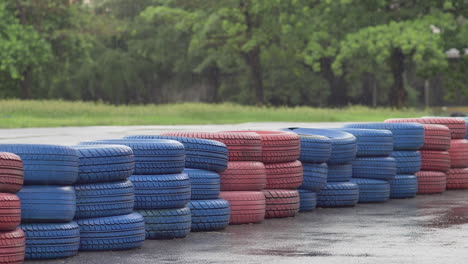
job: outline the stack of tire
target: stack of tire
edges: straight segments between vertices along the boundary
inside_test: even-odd
[[[135,167],[133,175],[129,179],[134,186],[135,200],[134,210],[139,214],[133,214],[130,220],[132,224],[138,224],[139,228],[143,222],[146,230],[146,239],[163,239],[184,238],[190,233],[191,223],[191,212],[187,205],[190,200],[191,192],[190,178],[183,171],[185,163],[185,153],[184,146],[179,142],[172,140],[163,140],[165,139],[154,140],[111,139],[107,140],[103,140],[84,142],[81,144],[90,145],[102,145],[115,144],[129,146],[133,151],[135,162]],[[140,213],[144,219],[138,218]]]
[[[189,176],[191,183],[191,200],[188,205],[191,211],[192,222],[191,227],[191,232],[208,231],[213,231],[223,229],[229,225],[230,211],[229,203],[225,200],[219,199],[220,191],[220,173],[226,170],[228,162],[228,151],[226,145],[217,141],[202,139],[183,137],[177,137],[153,135],[137,135],[125,137],[128,139],[138,139],[142,140],[165,139],[176,140],[184,145],[186,158],[184,172]]]
[[[352,161],[355,159],[357,150],[356,137],[349,133],[337,130],[327,129],[299,128],[290,128],[286,130],[299,134],[301,138],[311,136],[322,136],[328,138],[331,143],[331,152],[330,157],[327,162],[328,170],[327,181],[324,187],[317,193],[317,207],[351,207],[357,204],[359,197],[359,190],[358,185],[350,181],[352,177]],[[304,183],[306,180],[306,168],[304,171]],[[315,168],[322,166],[323,169],[320,173],[324,171],[325,166],[319,165]]]
[[[25,236],[23,231],[19,227],[21,220],[21,212],[20,199],[15,194],[22,188],[24,171],[22,162],[19,156],[6,152],[0,152],[0,243],[1,247],[0,252],[0,263],[17,264],[23,263],[25,255]]]
[[[75,216],[76,221],[80,227],[81,238],[80,243],[80,251],[122,250],[135,248],[141,246],[145,239],[145,229],[143,217],[137,213],[133,213],[135,199],[133,184],[127,179],[134,173],[134,158],[132,149],[128,146],[118,145],[85,145],[81,146],[74,146],[79,156],[79,174],[77,182],[74,186],[77,199],[77,208]]]
[[[395,159],[397,168],[397,175],[390,182],[390,198],[394,199],[399,198],[412,198],[416,196],[418,188],[417,178],[415,174],[421,169],[421,155],[418,150],[424,145],[424,129],[422,125],[417,123],[398,124],[386,123],[360,123],[358,124],[349,124],[344,126],[347,128],[369,129],[388,130],[392,133],[393,139],[393,151],[390,156]]]
[[[430,139],[430,143],[431,151],[427,150],[422,152],[423,156],[423,166],[422,170],[418,175],[418,193],[423,194],[435,194],[444,192],[447,189],[463,189],[468,188],[468,154],[468,140],[464,139],[466,135],[466,122],[460,119],[454,118],[429,117],[429,118],[390,119],[385,121],[391,123],[415,122],[426,125],[430,125],[426,131],[435,139]],[[441,126],[447,127],[449,131],[440,127]],[[433,125],[440,125],[436,127]]]
[[[72,221],[76,210],[76,201],[75,192],[72,186],[76,181],[78,176],[78,157],[76,151],[70,147],[54,145],[14,144],[0,144],[0,150],[17,154],[23,160],[24,172],[24,186],[18,193],[21,203],[21,224],[20,228],[24,231],[26,239],[26,259],[53,259],[69,257],[77,254],[80,244],[80,229],[77,223]]]
[[[266,185],[266,178],[265,165],[261,162],[262,154],[262,147],[261,138],[258,134],[250,132],[243,133],[227,132],[171,132],[162,134],[165,136],[170,136],[196,138],[206,139],[218,141],[224,143],[228,149],[229,159],[227,169],[221,173],[221,189],[220,198],[228,201],[231,209],[230,216],[230,224],[239,224],[258,223],[264,220],[265,216],[266,203],[264,193],[262,192]]]
[[[357,139],[357,149],[356,158],[352,164],[352,177],[351,182],[356,183],[359,187],[359,203],[379,203],[388,201],[390,197],[390,181],[394,180],[397,172],[396,163],[395,159],[390,156],[393,151],[393,137],[391,132],[387,130],[383,130],[342,128],[340,130],[354,135]]]

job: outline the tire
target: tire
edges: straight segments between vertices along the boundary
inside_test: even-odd
[[[353,162],[352,167],[352,178],[358,178],[373,179],[378,180],[389,181],[393,180],[397,172],[397,162],[394,158],[390,157],[359,157]]]
[[[397,168],[397,174],[413,174],[421,170],[421,155],[419,151],[394,151],[391,156],[395,159]]]
[[[220,174],[221,178],[221,191],[259,191],[263,190],[266,186],[267,182],[266,176],[266,172],[264,164],[260,162],[248,162],[245,161],[241,162],[228,162],[228,169]]]
[[[13,193],[17,193],[21,188],[23,184],[24,180],[24,174],[23,165],[22,161],[20,157],[12,153],[0,152],[0,192]]]
[[[389,156],[393,150],[393,145],[394,145],[392,133],[388,130],[366,129],[340,128],[339,130],[349,133],[355,136],[357,140],[357,151],[356,156],[359,157],[387,156]]]
[[[300,205],[300,201],[299,194],[297,190],[280,190],[264,190],[263,192],[265,196],[266,201],[266,205],[265,218],[277,218],[294,217],[299,211]]]
[[[108,217],[76,220],[80,228],[81,239],[80,244],[80,251],[92,251],[115,250],[125,250],[140,247],[143,243],[145,239],[145,219],[139,214],[134,212],[134,213],[125,215]]]
[[[296,133],[300,135],[316,135],[328,137],[331,141],[331,154],[330,159],[326,162],[329,164],[343,164],[348,163],[353,161],[356,156],[357,148],[356,141],[356,137],[349,133],[343,132],[338,130],[328,129],[297,128],[289,128],[288,130],[292,132]]]
[[[303,189],[298,189],[299,194],[300,198],[300,205],[299,212],[303,212],[312,211],[316,209],[317,203],[317,196],[316,192],[311,191]]]
[[[462,139],[458,140],[452,140],[451,142],[451,146],[449,150],[451,165],[452,168],[461,168],[468,167],[468,140]]]
[[[39,222],[68,222],[73,220],[76,210],[76,196],[73,187],[69,186],[55,186],[27,185],[18,193],[18,195],[21,201],[21,217],[23,222],[28,222],[32,221]]]
[[[416,197],[416,196],[418,189],[418,180],[416,176],[415,175],[405,174],[399,174],[401,175],[396,175],[394,180],[390,181],[390,198],[393,199],[412,198]]]
[[[447,180],[447,176],[444,172],[428,171],[421,171],[417,173],[416,174],[416,175],[418,179],[418,194],[438,194],[444,192],[446,189]]]
[[[317,207],[329,207],[331,208],[336,207],[354,207],[358,203],[359,195],[359,189],[357,184],[349,182],[333,182],[331,183],[327,183],[324,189],[317,193]]]
[[[74,187],[76,195],[77,210],[76,210],[75,219],[88,218],[94,218],[128,214],[133,212],[135,198],[133,184],[128,180],[126,181],[107,183],[99,183],[75,185]]]
[[[315,135],[303,135],[299,134],[300,140],[300,152],[299,161],[306,163],[322,163],[326,162],[330,159],[332,151],[332,145],[331,140],[327,137]]]
[[[66,223],[24,223],[19,227],[24,231],[26,238],[26,259],[55,259],[71,257],[77,254],[80,244],[80,229],[76,222],[70,222]]]
[[[355,178],[350,181],[358,185],[359,189],[359,198],[358,203],[382,203],[388,201],[390,197],[390,185],[387,181],[381,180],[369,179],[359,178]]]
[[[230,211],[229,202],[225,200],[221,199],[217,199],[213,200],[203,200],[191,201],[188,205],[192,213],[192,223],[191,230],[195,232],[202,231],[212,231],[221,230],[227,227],[229,223],[230,215]]]
[[[180,208],[185,207],[190,200],[191,194],[191,189],[190,180],[187,174],[182,173],[180,174],[154,175],[134,175],[129,178],[133,183],[135,192],[135,205],[134,209],[142,209],[146,210],[157,209]]]
[[[266,172],[266,177],[267,181],[266,188],[269,189],[297,189],[302,184],[303,180],[303,167],[301,161],[292,161],[294,162],[279,163],[275,163],[265,164]]]
[[[450,156],[448,152],[446,151],[438,151],[422,150],[421,152],[420,150],[421,156],[421,170],[426,171],[436,171],[447,172],[450,168],[451,164],[450,160]]]
[[[265,213],[266,205],[265,196],[263,192],[241,191],[221,191],[220,198],[228,201],[231,209],[230,219],[229,224],[237,224],[259,223],[263,221],[265,217]]]
[[[26,144],[0,144],[0,151],[2,151],[14,153],[22,159],[24,170],[24,183],[32,185],[36,184],[45,185],[71,185],[75,183],[78,177],[78,157],[76,151],[70,147],[54,145]]]
[[[468,168],[457,168],[453,169],[450,169],[447,173],[447,189],[468,189]]]
[[[335,165],[329,165],[328,167],[328,171],[327,182],[348,182],[351,178],[353,174],[353,167],[351,163],[347,163],[349,164]]]
[[[154,135],[138,135],[136,136],[129,136],[124,139],[166,139],[178,141],[184,145],[186,158],[185,165],[186,168],[191,168],[218,172],[222,172],[227,168],[228,158],[228,150],[225,144],[217,141],[211,140],[194,138]]]
[[[324,188],[327,182],[328,174],[328,165],[325,163],[303,163],[303,184],[298,188],[316,192],[317,192]]]
[[[185,169],[184,172],[189,176],[191,183],[191,200],[204,200],[217,199],[219,196],[221,188],[220,187],[220,176],[218,173],[204,170],[196,169]]]
[[[424,129],[422,125],[417,123],[361,123],[357,124],[349,124],[344,126],[347,128],[376,129],[392,131],[394,146],[394,150],[417,150],[421,148],[424,144]]]
[[[386,122],[398,123],[409,122],[413,122],[423,124],[434,124],[443,125],[449,128],[451,133],[451,139],[463,139],[466,134],[466,124],[463,120],[455,118],[430,117],[427,118],[413,118],[391,119],[384,121]]]
[[[450,131],[447,126],[439,125],[425,124],[423,125],[425,132],[425,137],[424,144],[421,150],[432,150],[447,151],[450,147],[451,139],[451,135]]]
[[[82,146],[73,146],[77,151],[79,158],[79,173],[77,183],[80,184],[106,182],[121,181],[125,180],[133,174],[135,166],[135,161],[131,147],[120,145],[89,145],[85,146],[81,145]]]
[[[136,210],[143,216],[145,220],[146,239],[159,240],[169,239],[182,238],[186,237],[190,232],[191,228],[191,210],[187,207],[182,208],[174,209],[148,210]]]
[[[23,231],[19,228],[13,231],[3,232],[0,233],[0,244],[2,247],[0,251],[0,263],[9,264],[23,264],[25,256],[25,236]]]
[[[16,229],[19,225],[21,221],[21,206],[19,198],[13,194],[4,193],[0,193],[0,231],[12,231]]]
[[[79,143],[82,145],[107,145],[111,144],[124,145],[132,148],[135,161],[135,167],[134,174],[137,175],[172,174],[180,173],[183,171],[185,164],[185,153],[184,146],[179,142],[172,140],[166,140],[162,139],[158,140],[141,140],[109,139],[107,140],[103,140],[84,142]]]
[[[169,133],[164,133],[161,135],[168,136],[186,137],[195,138],[199,138],[218,141],[223,143],[227,146],[229,155],[229,161],[262,161],[262,149],[261,138],[258,134],[250,132],[240,133],[216,132],[171,132]]]

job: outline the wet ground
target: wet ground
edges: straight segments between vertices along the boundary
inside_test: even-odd
[[[353,208],[321,209],[308,213],[302,213],[294,218],[265,220],[262,224],[234,226],[229,226],[226,230],[218,232],[192,233],[185,239],[165,241],[146,241],[142,248],[128,251],[114,252],[83,252],[72,258],[52,261],[30,261],[26,263],[115,264],[178,263],[307,263],[459,263],[465,263],[468,256],[468,190],[466,191],[448,191],[441,195],[419,196],[415,199],[393,200],[384,204],[360,204]],[[219,130],[252,128],[271,129],[289,126],[336,127],[342,124],[304,124],[262,123],[221,126],[196,126],[108,127],[20,129],[0,130],[0,142],[31,143],[75,144],[80,141],[104,138],[115,138],[133,134],[156,134],[163,131],[184,130],[214,131]]]

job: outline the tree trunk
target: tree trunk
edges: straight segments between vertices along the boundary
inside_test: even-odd
[[[399,47],[395,49],[393,49],[390,59],[390,65],[394,81],[390,91],[389,98],[390,103],[392,107],[400,108],[405,106],[407,97],[407,92],[404,85],[404,79],[403,75],[405,70],[404,65],[405,56]]]
[[[349,103],[349,99],[347,93],[347,85],[345,80],[343,76],[336,76],[332,69],[331,64],[332,66],[333,60],[330,58],[322,58],[320,61],[321,69],[320,73],[329,84],[330,90],[330,94],[327,101],[329,106],[345,106]]]
[[[219,94],[220,82],[221,84],[220,75],[220,70],[217,66],[213,66],[208,69],[209,82],[211,87],[211,92],[208,99],[210,103],[216,103],[220,102]]]
[[[23,78],[20,82],[21,90],[21,98],[24,99],[30,99],[32,94],[31,83],[32,83],[31,74],[31,69],[29,66],[23,73]]]
[[[264,104],[264,91],[263,76],[263,72],[261,63],[260,58],[260,49],[261,48],[257,47],[252,50],[246,54],[244,56],[246,62],[249,67],[252,81],[252,85],[254,89],[255,93],[255,100],[256,104],[260,106]]]

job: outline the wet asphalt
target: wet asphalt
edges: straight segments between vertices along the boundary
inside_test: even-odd
[[[75,257],[59,260],[29,261],[25,263],[109,264],[186,263],[341,263],[465,263],[468,256],[468,190],[464,191],[448,191],[440,195],[420,195],[413,199],[393,200],[383,204],[360,204],[352,208],[320,209],[307,213],[300,213],[295,218],[277,219],[268,219],[260,224],[230,226],[225,230],[217,232],[191,233],[186,239],[156,241],[146,241],[141,248],[127,251],[89,252],[81,252]],[[0,129],[0,143],[50,143],[70,145],[81,141],[105,138],[114,138],[136,134],[156,134],[164,131],[185,130],[208,131],[251,128],[272,129],[289,126],[328,127],[339,127],[338,123],[301,124],[273,123],[248,124],[217,126],[155,126],[63,128],[23,129]]]

